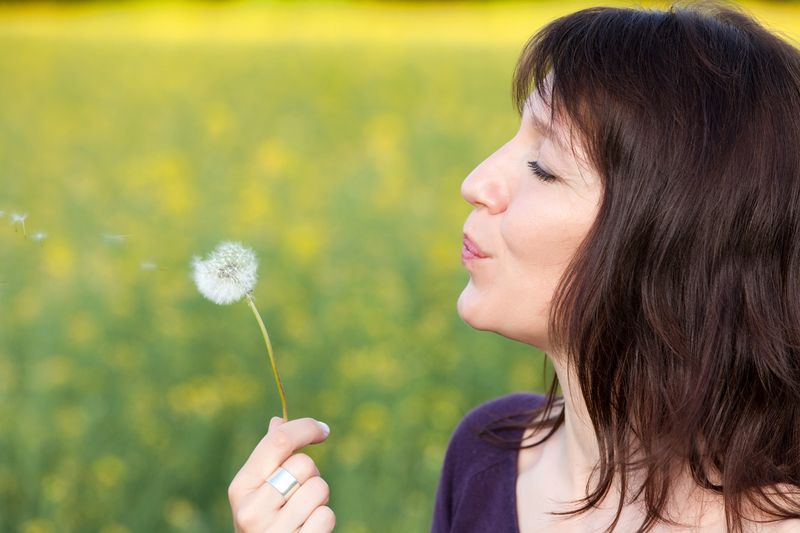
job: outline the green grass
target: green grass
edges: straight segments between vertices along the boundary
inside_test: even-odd
[[[476,165],[512,136],[518,123],[508,95],[513,64],[524,39],[517,14],[524,6],[410,8],[403,23],[373,6],[348,33],[348,6],[296,8],[297,27],[339,28],[331,33],[267,39],[247,25],[249,9],[262,14],[291,7],[246,4],[195,11],[175,4],[162,9],[184,25],[175,35],[154,23],[162,7],[6,9],[0,13],[0,210],[0,347],[0,531],[25,533],[231,531],[227,485],[281,409],[260,332],[244,302],[223,308],[202,299],[189,280],[189,261],[224,239],[242,240],[261,256],[260,279],[254,294],[273,341],[292,417],[313,416],[331,425],[331,439],[311,451],[330,487],[341,533],[427,531],[439,470],[449,435],[462,416],[480,402],[518,390],[542,390],[542,355],[531,348],[469,329],[455,313],[455,302],[468,277],[459,260],[462,224],[471,207],[459,197],[460,182]],[[406,29],[448,19],[450,14],[474,34],[451,29],[439,42]],[[50,234],[40,245],[25,239],[8,221],[12,211],[29,211],[26,228]],[[391,38],[377,38],[363,22],[372,16],[376,24],[395,25]],[[230,40],[191,29],[212,27],[216,16],[224,19]],[[531,14],[530,32],[564,5]],[[486,35],[475,32],[489,12],[496,19]],[[157,263],[159,270],[141,270],[142,262]],[[102,235],[132,235],[116,242]],[[515,32],[502,32],[504,19]],[[235,33],[237,19],[247,31]]]

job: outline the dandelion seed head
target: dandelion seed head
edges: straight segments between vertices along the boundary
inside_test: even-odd
[[[12,223],[15,224],[23,222],[28,216],[29,214],[30,213],[26,212],[22,214],[14,213],[12,215]]]
[[[143,270],[157,270],[158,268],[157,263],[144,262],[140,264],[140,269]]]
[[[253,289],[257,280],[257,271],[258,261],[252,249],[244,247],[240,242],[222,241],[206,260],[196,256],[192,261],[193,272],[192,276],[201,294],[212,302],[222,305],[227,305],[238,301]]]
[[[34,242],[41,242],[47,238],[48,238],[48,234],[40,231],[33,234],[31,238]]]

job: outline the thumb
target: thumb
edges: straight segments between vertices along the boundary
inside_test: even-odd
[[[273,417],[270,422],[269,427],[269,431],[271,431],[276,428],[282,424],[283,424],[283,418],[281,417]]]

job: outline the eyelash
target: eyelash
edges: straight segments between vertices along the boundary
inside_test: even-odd
[[[535,161],[529,161],[528,166],[534,175],[544,182],[548,182],[555,181],[557,177],[547,172]]]

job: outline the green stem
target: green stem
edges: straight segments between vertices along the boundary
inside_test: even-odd
[[[289,421],[286,401],[282,384],[275,361],[272,346],[266,329],[258,311],[249,295],[245,295],[248,303],[259,323],[267,347],[270,360],[280,396],[282,405],[284,423]]]

